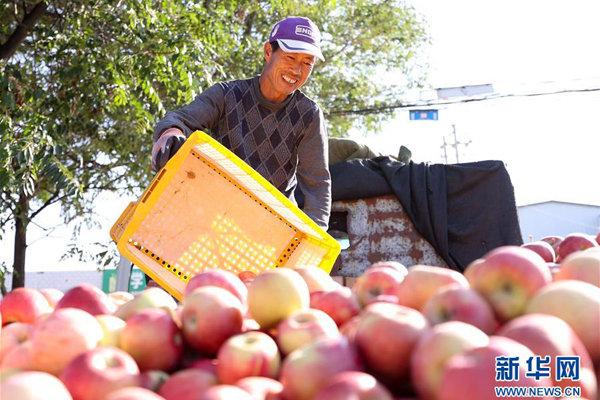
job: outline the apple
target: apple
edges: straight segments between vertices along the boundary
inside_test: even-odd
[[[114,315],[126,321],[133,314],[142,310],[150,308],[161,308],[173,310],[177,309],[177,303],[172,296],[162,289],[158,287],[151,287],[135,295],[133,299],[121,305],[116,311]]]
[[[340,335],[337,325],[332,318],[322,311],[314,309],[309,309],[296,312],[278,324],[277,331],[277,342],[284,356],[299,348],[320,338],[334,338]]]
[[[108,293],[108,296],[113,302],[117,308],[133,299],[135,296],[131,293],[124,291],[116,291],[114,292]]]
[[[44,372],[33,371],[15,373],[1,382],[0,389],[0,397],[4,400],[74,400],[62,382],[54,376]]]
[[[17,288],[6,294],[0,302],[0,313],[2,317],[2,324],[3,326],[9,323],[14,322],[32,323],[40,316],[51,312],[52,308],[42,293],[35,289],[23,287]]]
[[[251,271],[243,271],[238,274],[238,278],[247,286],[252,282],[257,275],[257,274]]]
[[[308,287],[300,274],[292,269],[286,268],[278,268],[261,273],[256,277],[248,287],[248,303],[250,316],[258,322],[262,329],[268,329],[273,328],[282,320],[286,318],[296,311],[309,308],[310,298]]]
[[[27,323],[18,322],[14,322],[1,329],[0,333],[0,365],[6,353],[7,354],[16,346],[26,341],[31,337],[32,329],[32,325]]]
[[[466,399],[489,400],[497,400],[494,387],[508,386],[523,387],[549,387],[553,385],[548,378],[542,377],[538,380],[532,377],[526,377],[526,360],[534,355],[530,349],[514,340],[503,337],[491,336],[488,345],[468,350],[455,355],[448,360],[444,369],[439,390],[439,400],[462,400]],[[496,357],[518,357],[518,380],[512,381],[496,381]],[[543,397],[543,399],[550,400],[552,397]]]
[[[103,336],[99,344],[103,346],[111,346],[118,347],[120,342],[120,336],[122,331],[126,325],[125,321],[113,315],[104,314],[100,314],[95,317],[101,327],[103,332]]]
[[[246,286],[240,279],[240,278],[231,272],[220,269],[207,269],[192,277],[186,286],[185,291],[185,297],[196,288],[207,286],[217,286],[229,291],[240,300],[243,305],[247,304],[248,291]]]
[[[573,280],[560,280],[552,283],[542,289],[532,298],[527,306],[527,314],[538,313],[553,315],[562,319],[567,322],[584,344],[594,363],[600,361],[600,314],[600,288],[585,282]]]
[[[251,376],[240,379],[235,385],[241,388],[247,392],[256,400],[277,400],[281,399],[281,394],[283,390],[283,386],[278,380],[260,376]]]
[[[126,387],[128,388],[123,388],[110,393],[104,400],[164,400],[163,397],[147,389],[139,387]]]
[[[102,329],[96,318],[87,312],[76,308],[62,308],[56,310],[46,318],[36,323],[32,333],[31,342],[32,365],[34,369],[59,375],[68,364],[78,355],[96,347],[104,335]]]
[[[217,373],[220,382],[226,384],[233,384],[244,377],[253,376],[262,376],[270,378],[277,378],[280,368],[281,360],[277,345],[271,337],[263,332],[253,331],[234,336],[227,340],[220,349],[218,353]]]
[[[572,233],[567,235],[558,246],[557,256],[559,264],[563,260],[570,254],[576,251],[584,250],[593,247],[599,246],[594,237],[590,235],[582,233]]]
[[[158,393],[167,400],[194,400],[201,396],[202,393],[211,387],[218,384],[217,376],[201,369],[193,368],[181,370],[173,374],[161,387]]]
[[[196,350],[208,355],[214,355],[225,341],[232,336],[241,332],[243,324],[245,308],[236,296],[223,288],[206,286],[196,289],[185,297],[182,315],[182,330],[187,343]]]
[[[88,312],[92,315],[111,314],[116,310],[114,303],[110,300],[106,294],[96,287],[87,283],[82,283],[65,292],[63,296],[56,306],[56,309],[67,308],[67,307],[78,308]]]
[[[75,399],[82,400],[92,400],[104,398],[109,393],[124,387],[137,386],[139,370],[133,358],[123,350],[113,347],[104,346],[93,349],[81,354],[70,362],[60,375],[61,380]]]
[[[560,267],[553,280],[578,280],[586,282],[596,286],[600,288],[600,251],[579,251],[572,253],[564,259],[560,265]]]
[[[33,356],[32,351],[32,345],[31,341],[25,341],[12,347],[4,356],[0,365],[0,372],[12,370],[29,370],[34,369],[32,360]]]
[[[347,287],[340,286],[329,291],[323,292],[315,292],[310,295],[310,308],[321,310],[330,316],[338,326],[341,326],[353,317],[359,314],[360,310],[360,306],[355,294]]]
[[[406,276],[408,272],[407,267],[402,264],[396,261],[393,261],[390,260],[386,261],[382,261],[376,262],[370,265],[368,269],[373,268],[386,267],[394,269],[400,273],[404,276]]]
[[[580,360],[580,381],[567,380],[554,381],[553,385],[563,387],[580,387],[583,398],[597,398],[597,386],[594,368],[589,355],[583,344],[566,322],[555,316],[542,314],[528,314],[511,320],[498,331],[497,335],[510,338],[528,347],[535,354],[543,357],[550,356],[550,366],[556,366],[556,356],[578,356]],[[554,373],[550,377],[555,378]]]
[[[356,334],[356,331],[361,318],[360,319],[360,315],[358,315],[345,322],[339,329],[341,334],[345,337],[352,343],[354,343]]]
[[[392,381],[396,382],[404,380],[409,377],[409,369],[411,354],[418,340],[429,328],[428,322],[421,313],[409,307],[387,303],[374,303],[366,308],[361,315],[356,331],[355,342],[366,365],[375,376],[387,383]]]
[[[141,370],[157,369],[169,371],[176,367],[182,358],[183,348],[183,341],[179,328],[175,323],[169,311],[161,309],[146,309],[132,315],[127,321],[120,335],[120,347],[133,357]]]
[[[372,299],[380,295],[396,295],[399,287],[405,276],[404,274],[393,268],[383,266],[368,268],[356,281],[352,287],[352,290],[356,295],[360,305],[365,306],[370,303]]]
[[[308,288],[310,293],[321,291],[326,291],[333,290],[340,285],[332,279],[330,275],[320,268],[312,266],[311,267],[295,268],[294,271],[298,272],[304,280]]]
[[[450,269],[432,266],[420,265],[415,265],[409,269],[407,274],[397,290],[396,294],[399,300],[399,304],[405,306],[421,311],[427,300],[443,287],[452,284],[456,284],[466,288],[470,286],[467,280],[461,273]]]
[[[341,372],[359,370],[361,366],[358,360],[358,355],[355,348],[343,337],[319,340],[296,350],[286,357],[283,363],[280,380],[284,387],[282,395],[285,399],[302,400],[313,399],[320,390],[328,384],[332,377]]]
[[[552,281],[551,274],[544,260],[536,253],[528,249],[516,246],[502,246],[491,251],[484,256],[484,261],[469,265],[465,271],[465,275],[473,288],[481,294],[490,304],[501,323],[524,313],[527,304],[537,291]]]
[[[244,318],[243,324],[242,327],[242,332],[244,332],[260,330],[260,326],[254,319],[250,318]]]
[[[487,334],[492,334],[497,329],[499,325],[495,318],[493,310],[484,298],[477,292],[470,288],[466,288],[460,285],[448,285],[432,296],[423,307],[423,314],[431,325],[435,325],[449,321],[461,321],[472,325],[480,329]]]
[[[51,308],[55,308],[57,304],[60,300],[63,297],[64,293],[58,289],[54,288],[44,288],[39,290],[39,291],[46,299],[51,307]]]
[[[541,238],[540,241],[544,241],[552,246],[556,256],[558,255],[558,247],[564,238],[561,236],[548,236]]]
[[[199,400],[255,400],[250,394],[239,387],[231,385],[227,385],[223,384],[214,386],[205,391],[198,399]]]
[[[412,382],[421,399],[432,400],[439,398],[439,391],[444,368],[448,360],[454,355],[472,349],[488,345],[489,337],[481,330],[469,324],[458,321],[450,321],[435,326],[419,339],[411,355],[411,372]]]
[[[345,400],[349,399],[360,400],[393,400],[391,393],[372,376],[366,373],[357,371],[346,371],[336,375],[319,391],[313,400]]]
[[[148,389],[154,392],[158,392],[164,383],[169,379],[169,375],[167,372],[160,370],[146,370],[148,371],[140,372],[138,385],[143,388]]]
[[[551,244],[545,241],[537,241],[524,244],[520,246],[533,251],[540,255],[546,262],[556,262],[556,255],[554,249]]]

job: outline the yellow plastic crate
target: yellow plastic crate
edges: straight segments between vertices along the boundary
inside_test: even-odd
[[[250,271],[258,273],[269,268],[315,266],[330,271],[340,251],[340,244],[265,179],[237,156],[208,135],[199,131],[192,134],[177,153],[155,177],[138,202],[129,204],[109,232],[121,254],[140,268],[172,295],[181,300],[187,283],[191,277],[207,268],[219,268],[235,272]]]

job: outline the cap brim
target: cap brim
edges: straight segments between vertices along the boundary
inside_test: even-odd
[[[289,39],[276,39],[281,49],[286,52],[294,52],[307,54],[312,55],[323,61],[325,60],[321,51],[317,46],[301,41]]]

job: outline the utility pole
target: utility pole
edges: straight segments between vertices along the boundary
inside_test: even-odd
[[[446,150],[448,145],[446,141],[446,137],[444,135],[443,138],[443,145],[439,147],[443,150],[443,155],[444,163],[446,164],[448,163],[447,152]]]
[[[458,150],[459,145],[464,145],[465,147],[468,146],[471,142],[471,140],[470,140],[466,142],[459,142],[457,138],[456,131],[456,127],[454,123],[452,126],[452,131],[454,142],[454,143],[449,144],[453,147],[454,147],[456,159],[456,163],[459,163],[459,148]]]

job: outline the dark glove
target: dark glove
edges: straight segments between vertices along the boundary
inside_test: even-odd
[[[181,147],[187,138],[179,129],[172,128],[165,131],[159,138],[154,145],[152,151],[152,169],[155,171],[159,171],[167,162],[170,158],[174,156]]]

